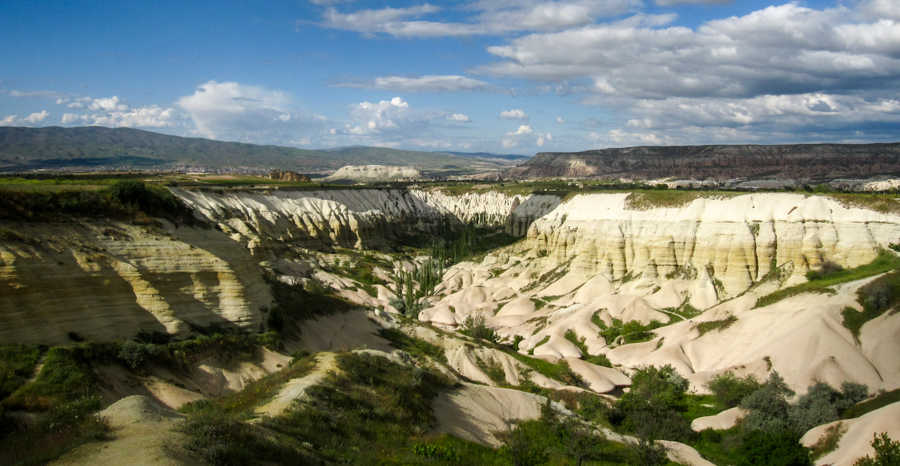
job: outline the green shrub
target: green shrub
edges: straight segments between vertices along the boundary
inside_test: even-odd
[[[681,415],[687,408],[685,397],[689,384],[672,366],[668,365],[661,368],[650,366],[639,368],[632,378],[632,388],[621,397],[609,415],[611,422],[627,431],[649,439],[663,439],[683,441],[692,438],[694,434],[689,424]]]
[[[19,343],[11,343],[0,346],[0,400],[4,399],[22,386],[27,378],[31,376],[37,363],[41,351],[39,346],[33,345],[27,345]]]
[[[894,441],[884,432],[879,435],[875,435],[871,445],[875,450],[875,457],[871,459],[868,455],[854,463],[854,466],[896,466],[900,465],[900,441]]]
[[[618,319],[613,319],[613,326],[601,330],[600,334],[609,346],[613,346],[620,335],[622,337],[624,344],[643,342],[652,340],[656,335],[651,331],[664,325],[655,319],[647,325],[643,325],[640,321],[635,320],[624,323]]]
[[[462,324],[462,329],[461,333],[465,334],[477,340],[482,340],[496,343],[497,336],[494,330],[486,325],[486,319],[483,313],[477,311],[467,315]]]
[[[460,457],[452,447],[444,447],[432,444],[422,443],[413,444],[412,450],[416,455],[429,461],[439,461],[456,463],[460,462]]]
[[[794,391],[790,389],[777,371],[773,371],[762,387],[742,399],[740,407],[748,412],[742,424],[743,429],[747,431],[762,430],[768,432],[779,432],[793,429],[789,417],[790,404],[787,399],[794,395]]]
[[[762,386],[753,374],[739,378],[731,371],[727,371],[723,373],[715,376],[707,383],[707,387],[714,395],[717,401],[723,406],[727,408],[732,408],[738,406],[743,398],[757,390]]]
[[[57,405],[47,412],[36,415],[31,423],[18,425],[3,425],[0,429],[0,464],[35,465],[46,464],[85,443],[105,439],[110,429],[107,421],[93,414],[101,406],[99,397],[93,396],[82,398],[75,398],[68,402]]]
[[[8,407],[21,409],[45,411],[62,404],[75,401],[93,394],[96,387],[96,380],[89,366],[90,354],[90,346],[80,347],[54,347],[49,349],[41,371],[36,380],[25,385],[14,392],[5,402]]]
[[[755,430],[745,435],[739,450],[741,457],[740,466],[807,466],[812,464],[809,449],[800,444],[800,435],[792,431],[775,431]]]
[[[134,371],[141,371],[149,363],[159,358],[163,355],[163,349],[159,346],[148,343],[139,343],[131,341],[126,341],[120,347],[117,357]]]
[[[857,292],[857,301],[863,306],[863,312],[859,312],[849,306],[842,311],[843,325],[852,332],[857,342],[862,326],[867,322],[880,316],[886,311],[896,306],[900,296],[900,272],[895,271],[879,278],[860,288]]]
[[[893,403],[900,402],[900,389],[896,389],[891,391],[885,392],[883,391],[874,398],[857,404],[844,411],[842,414],[842,419],[849,419],[859,417],[865,414]]]

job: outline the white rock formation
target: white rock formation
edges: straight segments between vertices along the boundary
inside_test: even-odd
[[[422,174],[414,166],[393,166],[375,165],[355,166],[349,165],[341,168],[331,175],[323,179],[327,181],[338,181],[347,180],[365,182],[371,182],[401,180],[413,180],[422,178]]]
[[[816,427],[807,432],[801,439],[801,443],[808,447],[814,445],[826,432],[828,428],[840,424],[845,431],[841,437],[835,450],[816,460],[815,465],[851,466],[859,459],[868,455],[870,458],[875,456],[871,443],[875,435],[886,433],[893,440],[900,438],[900,403],[894,403],[877,410],[868,413],[858,418],[833,422]]]
[[[503,337],[523,336],[518,350],[549,359],[585,357],[582,350],[566,334],[571,331],[591,355],[604,354],[625,373],[644,365],[674,365],[700,392],[713,375],[729,370],[765,379],[771,370],[778,370],[795,390],[802,392],[813,382],[821,380],[836,386],[847,380],[868,384],[871,389],[900,387],[900,369],[889,355],[899,352],[900,315],[885,315],[863,326],[859,345],[842,323],[841,311],[847,307],[858,308],[855,291],[867,281],[844,284],[832,295],[808,295],[791,298],[762,309],[752,309],[758,297],[783,287],[806,281],[804,273],[828,260],[850,268],[870,262],[881,249],[900,239],[900,217],[858,208],[848,208],[829,198],[788,194],[756,194],[717,199],[698,199],[681,208],[627,209],[626,194],[579,195],[532,223],[525,241],[486,258],[482,263],[459,263],[446,273],[432,306],[419,314],[421,319],[453,328],[474,312],[481,312]],[[677,308],[686,302],[706,312],[702,316],[655,330],[656,339],[624,346],[605,341],[598,334],[597,319],[610,326],[612,319],[667,322],[674,317],[665,308]],[[701,335],[696,326],[703,321],[722,321],[734,316],[730,326]]]
[[[67,334],[71,332],[85,338],[108,339],[131,338],[140,330],[179,334],[189,333],[191,325],[202,326],[216,323],[258,330],[261,320],[259,309],[272,303],[269,288],[263,281],[257,266],[246,249],[216,230],[166,224],[165,229],[150,230],[129,224],[101,220],[94,222],[61,224],[25,223],[8,226],[36,242],[0,242],[0,337],[0,342],[18,341],[57,344],[72,343]]]

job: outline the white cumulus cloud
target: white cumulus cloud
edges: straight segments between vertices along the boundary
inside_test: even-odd
[[[457,122],[466,123],[471,121],[469,117],[463,114],[456,113],[448,116],[447,119],[451,121]]]
[[[50,114],[45,109],[40,112],[33,113],[26,117],[20,118],[16,115],[11,115],[0,119],[0,126],[37,126],[43,123]]]
[[[499,117],[503,119],[514,120],[519,120],[526,121],[531,117],[526,113],[519,109],[512,109],[514,110],[502,111],[500,112]]]

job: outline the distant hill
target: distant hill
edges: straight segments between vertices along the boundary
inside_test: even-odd
[[[127,128],[83,127],[73,128],[51,127],[42,128],[0,127],[0,171],[13,172],[46,169],[88,170],[107,169],[206,169],[268,172],[271,168],[304,172],[317,172],[337,169],[346,165],[363,165],[376,164],[398,166],[413,165],[421,171],[450,174],[488,171],[511,166],[513,162],[487,156],[465,157],[446,153],[410,151],[373,147],[348,147],[325,150],[310,150],[268,145],[259,145],[174,136]]]
[[[630,178],[635,179],[686,178],[722,180],[737,179],[805,179],[823,181],[844,178],[869,178],[881,175],[900,175],[900,143],[881,144],[839,144],[650,146],[602,149],[571,153],[540,153],[530,160],[505,172],[504,176],[515,178],[561,177],[586,177],[606,179]]]

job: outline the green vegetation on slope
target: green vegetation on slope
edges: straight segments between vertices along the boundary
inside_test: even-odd
[[[51,222],[79,216],[101,218],[125,219],[137,224],[148,225],[155,225],[156,221],[151,217],[163,218],[177,224],[194,224],[199,222],[194,217],[191,209],[164,187],[146,184],[136,180],[123,180],[98,188],[77,187],[52,191],[38,190],[2,189],[0,197],[0,217],[11,220]]]
[[[836,285],[866,278],[900,268],[900,257],[890,251],[882,250],[872,262],[852,269],[845,269],[819,277],[815,277],[806,283],[782,289],[760,298],[754,307],[758,308],[767,306],[789,297],[805,293],[828,293],[830,288]]]

